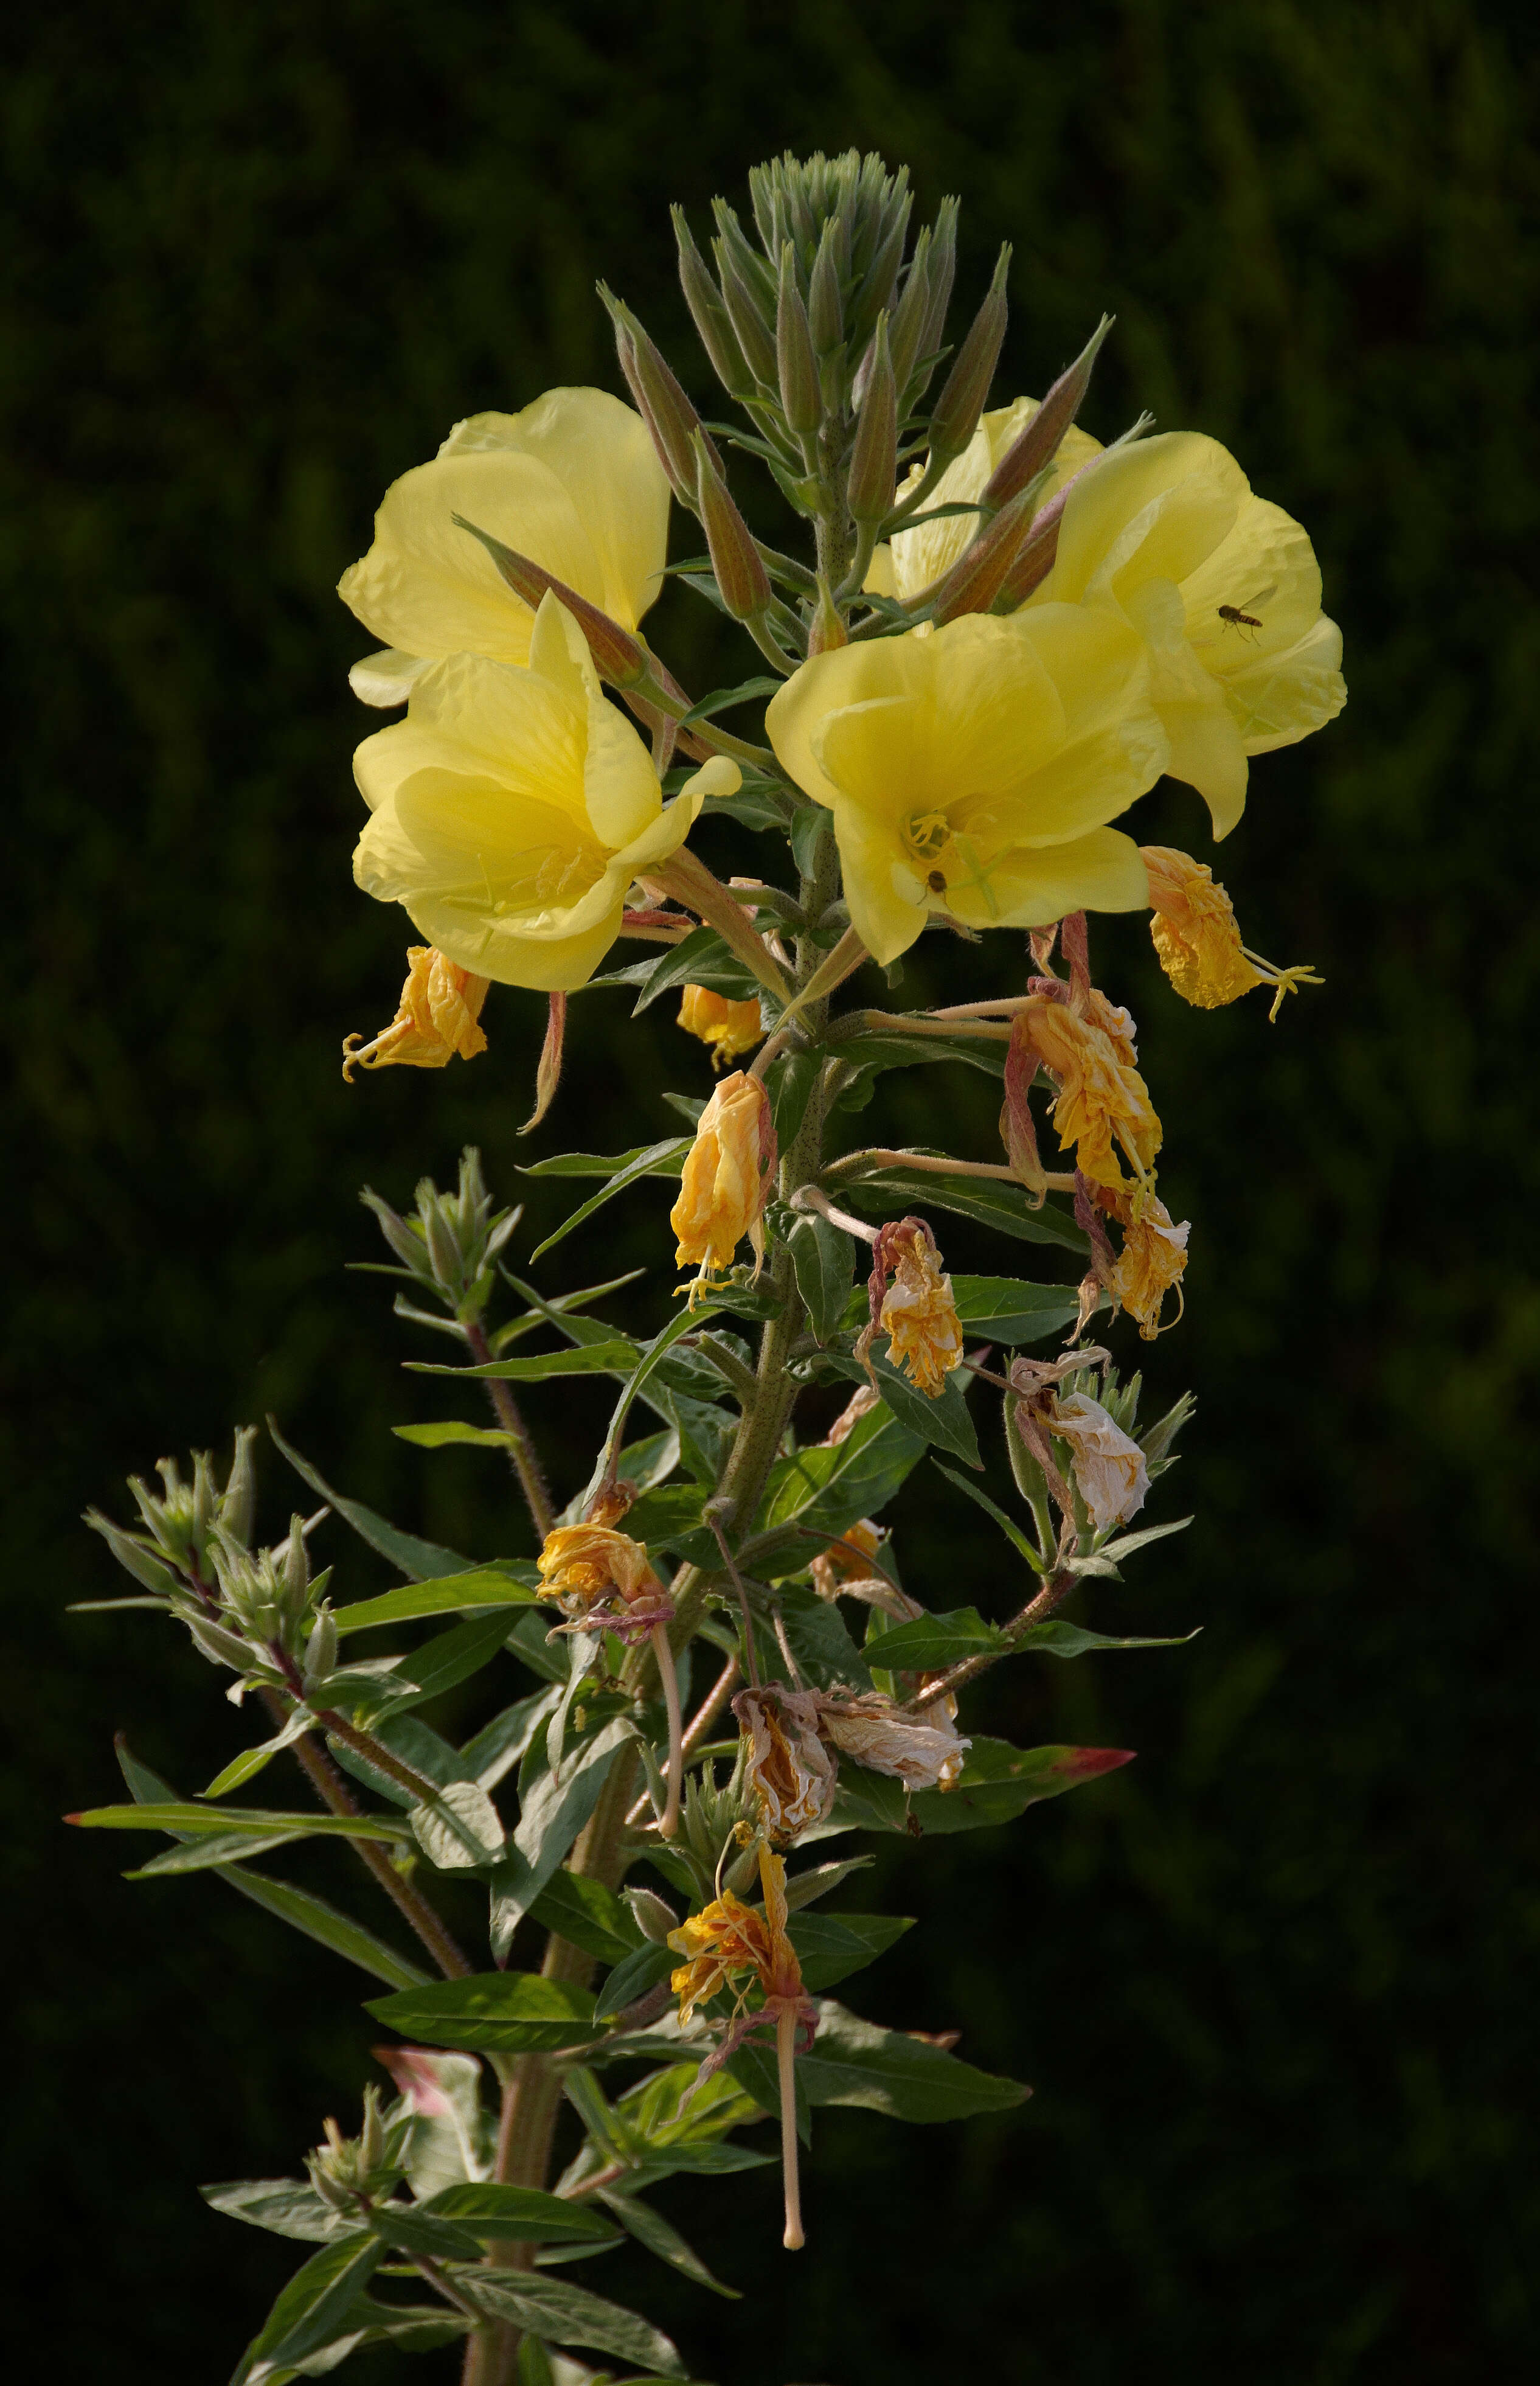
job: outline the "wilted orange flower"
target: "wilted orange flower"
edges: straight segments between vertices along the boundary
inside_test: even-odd
[[[931,1399],[941,1397],[947,1374],[962,1361],[963,1339],[949,1276],[943,1273],[939,1254],[928,1229],[917,1221],[903,1221],[897,1228],[884,1229],[877,1246],[879,1268],[894,1270],[894,1280],[883,1298],[876,1326],[890,1336],[889,1360],[906,1369],[914,1384]]]
[[[836,1748],[868,1768],[899,1779],[908,1789],[954,1789],[961,1774],[965,1752],[971,1743],[958,1733],[953,1718],[955,1701],[939,1701],[917,1716],[907,1715],[889,1699],[875,1691],[821,1700],[823,1732]],[[874,1662],[880,1662],[881,1640],[877,1642]]]
[[[1074,1148],[1079,1170],[1096,1186],[1120,1188],[1129,1185],[1113,1147],[1120,1144],[1141,1184],[1146,1181],[1163,1136],[1143,1078],[1123,1053],[1132,1050],[1132,1021],[1095,996],[1108,1023],[1083,1017],[1066,1004],[1047,998],[1031,1001],[1017,1017],[1039,1059],[1059,1084],[1053,1115],[1061,1146]]]
[[[1180,1317],[1182,1298],[1180,1283],[1187,1263],[1188,1223],[1174,1224],[1158,1195],[1147,1193],[1136,1218],[1130,1199],[1113,1200],[1112,1209],[1123,1223],[1123,1246],[1109,1278],[1111,1291],[1124,1311],[1138,1322],[1142,1339],[1156,1339],[1164,1296],[1173,1287],[1177,1288]]]
[[[649,1562],[645,1545],[607,1526],[587,1523],[557,1528],[546,1537],[537,1563],[543,1578],[538,1596],[557,1601],[571,1628],[612,1628],[627,1639],[644,1637],[659,1621],[670,1621],[673,1611],[665,1590]]]
[[[762,1212],[772,1185],[777,1149],[768,1096],[759,1079],[736,1071],[721,1082],[700,1115],[693,1146],[684,1162],[680,1196],[670,1216],[678,1239],[677,1264],[697,1266],[701,1278],[731,1268],[739,1243],[747,1236],[760,1263],[764,1250]]]
[[[715,1070],[751,1049],[764,1038],[757,999],[735,1000],[699,985],[688,984],[683,987],[678,1020],[680,1026],[710,1047]]]
[[[393,1023],[367,1043],[356,1033],[344,1040],[344,1076],[350,1079],[355,1067],[373,1068],[394,1065],[436,1068],[444,1066],[455,1053],[468,1060],[487,1049],[487,1038],[477,1023],[491,980],[457,966],[435,948],[413,946],[407,949],[408,973]]]
[[[1275,1020],[1284,996],[1303,985],[1322,983],[1306,964],[1280,970],[1244,948],[1230,897],[1207,866],[1175,848],[1141,848],[1148,877],[1152,910],[1151,936],[1163,970],[1179,994],[1196,1007],[1213,1008],[1229,1004],[1255,986],[1265,985],[1275,988],[1271,1017]]]
[[[783,2244],[794,2251],[804,2243],[798,2191],[794,2063],[799,2029],[810,2036],[817,2025],[817,2009],[805,1991],[796,1954],[788,1937],[784,1860],[762,1844],[757,1857],[765,1911],[761,1915],[728,1890],[668,1936],[667,1945],[687,1960],[670,1975],[670,1987],[680,1999],[680,2024],[687,2025],[695,2005],[725,1988],[734,1993],[738,2008],[722,2041],[702,2066],[702,2078],[720,2066],[754,2029],[771,2020],[775,2025],[781,2106],[785,2219]],[[745,2001],[757,1985],[763,1992],[763,2005],[753,2013],[745,2011]]]
[[[732,1711],[749,1745],[745,1779],[758,1806],[763,1828],[771,1840],[792,1841],[804,1830],[825,1819],[832,1806],[837,1783],[837,1767],[819,1739],[820,1703],[817,1692],[790,1690],[772,1685],[740,1692],[732,1701]]]
[[[852,1579],[863,1579],[869,1571],[867,1561],[874,1557],[883,1538],[881,1528],[869,1519],[861,1519],[846,1527],[842,1536],[812,1560],[811,1571],[812,1586],[821,1600],[831,1601],[837,1597],[843,1585]]]

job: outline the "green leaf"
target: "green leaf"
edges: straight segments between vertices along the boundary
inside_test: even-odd
[[[197,2192],[220,2214],[287,2238],[305,2242],[330,2242],[344,2237],[357,2239],[361,2232],[357,2216],[336,2212],[307,2181],[282,2179],[237,2180],[201,2186]]]
[[[343,1498],[284,1439],[270,1414],[267,1421],[270,1437],[283,1456],[319,1497],[327,1501],[367,1544],[414,1582],[472,1571],[478,1562],[400,1530],[369,1508]]]
[[[908,1797],[900,1780],[858,1764],[847,1756],[841,1756],[836,1799],[827,1822],[805,1835],[809,1841],[855,1828],[906,1832],[908,1819]]]
[[[395,1437],[415,1446],[432,1450],[456,1445],[470,1445],[507,1450],[511,1444],[511,1438],[506,1431],[471,1425],[462,1420],[448,1419],[415,1425],[393,1426],[392,1430]]]
[[[829,1342],[840,1327],[854,1279],[855,1253],[852,1237],[818,1214],[798,1215],[784,1237],[793,1260],[798,1291],[808,1312],[810,1329],[820,1345]]]
[[[635,1147],[625,1152],[609,1156],[576,1152],[551,1156],[521,1167],[520,1174],[540,1177],[597,1177],[611,1179],[623,1174],[632,1178],[645,1174],[678,1175],[680,1160],[688,1147],[688,1140]],[[645,1159],[648,1164],[644,1168],[634,1165]]]
[[[777,1595],[787,1639],[801,1673],[818,1689],[828,1690],[843,1685],[860,1690],[871,1687],[868,1668],[850,1637],[836,1606],[819,1598],[808,1585],[784,1587]]]
[[[579,1323],[577,1312],[600,1299],[638,1280],[647,1272],[635,1268],[613,1279],[546,1300],[523,1285],[499,1262],[500,1267],[507,1281],[532,1301],[527,1315],[507,1321],[488,1338],[494,1355],[499,1355],[507,1345],[535,1330],[542,1322],[558,1322],[568,1326]],[[600,1173],[607,1173],[610,1163],[603,1162]]]
[[[1045,1571],[1043,1562],[1019,1526],[983,1491],[937,1461],[938,1468],[945,1477],[991,1517],[1033,1571],[1038,1573]]]
[[[308,1729],[314,1728],[314,1718],[305,1707],[296,1705],[278,1733],[260,1745],[244,1750],[220,1770],[203,1794],[207,1798],[219,1798],[262,1772],[274,1754],[290,1746]]]
[[[927,1835],[995,1826],[1014,1819],[1030,1804],[1060,1795],[1128,1762],[1132,1752],[1053,1746],[1021,1751],[1002,1740],[975,1737],[969,1750],[959,1781],[950,1791],[927,1790],[912,1793],[910,1809]]]
[[[204,1807],[188,1802],[158,1803],[146,1802],[86,1810],[65,1818],[79,1827],[123,1829],[159,1829],[173,1835],[244,1834],[250,1838],[269,1837],[275,1830],[285,1830],[295,1836],[320,1835],[401,1841],[408,1836],[405,1826],[392,1816],[355,1817]]]
[[[890,1410],[880,1406],[865,1413],[840,1443],[814,1445],[777,1461],[770,1470],[760,1519],[761,1531],[795,1522],[831,1539],[859,1519],[876,1513],[894,1497],[924,1451],[924,1442],[903,1426]],[[798,1564],[805,1567],[811,1549],[805,1541]],[[761,1562],[745,1548],[745,1557],[757,1571]]]
[[[476,2237],[436,2215],[425,2213],[412,2204],[388,2200],[375,2205],[369,2216],[369,2228],[382,2242],[409,2256],[435,2260],[480,2260],[482,2251]]]
[[[637,1015],[666,992],[694,982],[738,1001],[758,997],[763,990],[758,981],[715,930],[704,926],[695,929],[652,964],[641,987],[632,1014]]]
[[[950,1036],[920,1033],[907,1035],[896,1029],[870,1029],[834,1040],[830,1047],[833,1056],[859,1073],[858,1081],[895,1068],[952,1062],[970,1066],[997,1078],[1003,1076],[1008,1046],[1006,1040],[958,1034]],[[854,1086],[844,1087],[840,1099],[845,1101]]]
[[[558,1869],[529,1908],[533,1920],[607,1965],[618,1964],[646,1941],[625,1901],[597,1880]]]
[[[557,1782],[549,1772],[542,1773],[529,1789],[512,1840],[492,1876],[491,1945],[495,1960],[505,1956],[518,1924],[554,1874],[591,1815],[618,1749],[633,1735],[630,1720],[617,1717],[583,1744]]]
[[[679,1959],[669,1948],[648,1941],[628,1953],[613,1968],[599,1990],[594,2008],[595,2021],[609,2020],[662,1981],[676,1965]]]
[[[645,2365],[670,2378],[682,2379],[685,2369],[674,2344],[645,2318],[568,2282],[542,2273],[486,2268],[461,2275],[457,2284],[486,2310],[558,2345],[583,2347],[613,2355],[622,2360]]]
[[[1034,1284],[999,1276],[953,1275],[952,1284],[958,1317],[970,1342],[985,1341],[1008,1346],[1045,1339],[1077,1321],[1078,1297],[1075,1287]]]
[[[828,1988],[871,1963],[913,1927],[913,1918],[864,1914],[819,1915],[798,1912],[789,1921],[789,1935],[799,1960],[806,1987],[814,1993]]]
[[[776,694],[783,684],[780,679],[760,675],[735,685],[718,689],[697,702],[680,718],[676,727],[685,728],[738,706]]]
[[[822,1055],[817,1050],[785,1052],[770,1067],[769,1077],[774,1129],[780,1149],[784,1151],[798,1133],[820,1070]]]
[[[482,2238],[533,2242],[614,2242],[616,2232],[586,2206],[546,2191],[493,2182],[470,2181],[445,2188],[428,2199],[422,2209],[451,2221]]]
[[[825,807],[810,803],[799,806],[791,822],[788,834],[800,875],[805,878],[816,874],[824,838],[833,835],[833,815]]]
[[[278,2297],[262,2329],[247,2348],[232,2380],[232,2386],[258,2386],[287,2364],[291,2366],[331,2341],[348,2310],[377,2268],[384,2248],[368,2234],[348,2238],[318,2253],[296,2273]]]
[[[647,2250],[692,2281],[727,2299],[741,2300],[741,2292],[719,2280],[671,2224],[636,2196],[620,2192],[613,2189],[599,2189],[598,2194],[630,2234]]]
[[[1000,1627],[983,1619],[975,1607],[968,1607],[944,1614],[927,1614],[900,1625],[882,1636],[880,1652],[883,1668],[895,1672],[933,1672],[966,1659],[995,1651],[1001,1639]]]
[[[1111,1637],[1090,1631],[1067,1621],[1055,1619],[1028,1628],[1013,1645],[1016,1650],[1042,1651],[1067,1660],[1099,1650],[1117,1651],[1183,1646],[1197,1636],[1196,1632],[1174,1636],[1155,1637]]]
[[[435,1800],[412,1805],[408,1817],[421,1852],[437,1869],[449,1871],[471,1869],[496,1862],[506,1839],[500,1817],[487,1793],[475,1783],[458,1780],[444,1785]]]
[[[755,831],[777,830],[785,833],[793,810],[791,799],[770,781],[745,770],[743,784],[733,794],[707,797],[703,807],[703,815],[718,813],[732,817]]]
[[[972,1381],[970,1371],[961,1366],[947,1374],[941,1394],[933,1399],[912,1384],[906,1374],[894,1367],[883,1350],[872,1351],[873,1369],[884,1403],[906,1431],[925,1442],[940,1447],[975,1468],[982,1464],[976,1433],[964,1396],[964,1387]],[[824,1363],[856,1385],[867,1382],[866,1373],[858,1360],[832,1352]]]
[[[413,1372],[517,1382],[540,1382],[552,1378],[599,1374],[626,1375],[636,1363],[638,1345],[612,1336],[602,1341],[579,1342],[571,1347],[519,1359],[496,1360],[470,1367],[451,1367],[444,1363],[407,1362]]]
[[[916,1170],[886,1168],[858,1177],[841,1177],[831,1189],[841,1205],[886,1217],[908,1210],[946,1209],[1018,1239],[1058,1245],[1084,1256],[1089,1244],[1069,1216],[1048,1200],[1034,1211],[1024,1189],[1003,1179],[967,1178]]]
[[[712,1566],[718,1562],[717,1543],[702,1518],[703,1506],[712,1490],[707,1483],[698,1480],[663,1485],[644,1495],[627,1513],[623,1529],[655,1551],[670,1551],[698,1565]]]
[[[548,2051],[582,2042],[595,2035],[593,1992],[535,1975],[509,1971],[435,1982],[388,1997],[366,2001],[366,2011],[407,2037],[429,2044],[499,2053]]]
[[[1020,2104],[1032,2091],[1020,2083],[976,2069],[943,2049],[900,2032],[886,2030],[858,2018],[833,2000],[823,2000],[812,2051],[796,2058],[796,2072],[809,2104],[866,2108],[915,2123],[950,2121]],[[777,2103],[773,2050],[752,2044],[732,2058],[727,2068],[756,2099],[773,2111]]]
[[[531,1263],[540,1259],[604,1205],[632,1184],[653,1174],[678,1174],[694,1138],[672,1138],[642,1149],[557,1227],[531,1253]],[[525,1173],[558,1173],[548,1161]]]
[[[870,1868],[876,1859],[869,1854],[820,1865],[809,1871],[791,1876],[784,1886],[789,1911],[796,1912],[827,1894],[844,1879],[858,1870]]]
[[[412,1686],[397,1696],[384,1680],[392,1711],[395,1714],[430,1701],[474,1676],[500,1651],[507,1635],[502,1614],[477,1616],[435,1637],[397,1662]]]
[[[339,1635],[461,1611],[469,1613],[482,1608],[508,1608],[532,1604],[537,1597],[538,1573],[534,1565],[509,1561],[495,1566],[476,1567],[443,1579],[419,1581],[368,1601],[354,1601],[335,1611]]]
[[[549,1684],[566,1685],[569,1673],[565,1641],[551,1642],[550,1609],[543,1607],[535,1612],[519,1615],[508,1632],[507,1646],[512,1655]]]
[[[265,1853],[292,1841],[299,1835],[293,1830],[283,1829],[257,1836],[239,1831],[194,1839],[170,1848],[122,1877],[130,1880],[178,1875],[214,1868]]]

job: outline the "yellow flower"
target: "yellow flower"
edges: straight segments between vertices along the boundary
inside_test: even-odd
[[[1158,1334],[1160,1312],[1167,1291],[1177,1288],[1180,1317],[1182,1298],[1180,1283],[1187,1263],[1188,1223],[1175,1224],[1157,1194],[1146,1193],[1135,1218],[1131,1200],[1113,1199],[1111,1209],[1123,1222],[1123,1248],[1111,1272],[1110,1288],[1122,1309],[1138,1322],[1142,1338],[1152,1341]]]
[[[1216,442],[1196,433],[1171,433],[1138,441],[1109,455],[1074,488],[1064,508],[1054,570],[1014,621],[1025,626],[1035,609],[1063,602],[1113,609],[1149,643],[1151,698],[1171,737],[1170,773],[1196,786],[1209,805],[1217,837],[1233,828],[1245,806],[1249,756],[1296,742],[1334,717],[1345,704],[1340,631],[1321,612],[1321,577],[1308,534],[1281,509],[1255,496],[1235,460]]]
[[[760,1081],[740,1071],[722,1079],[699,1116],[695,1141],[682,1167],[681,1194],[670,1216],[678,1241],[677,1265],[698,1267],[702,1277],[730,1269],[739,1244],[746,1235],[760,1262],[764,1249],[762,1211],[772,1187],[777,1150],[768,1096]]]
[[[382,900],[396,900],[440,951],[462,968],[506,983],[544,989],[570,988],[586,981],[619,931],[630,880],[676,851],[707,796],[737,786],[737,767],[716,759],[703,766],[668,809],[646,747],[602,692],[582,634],[561,603],[548,594],[536,615],[527,668],[461,653],[427,670],[413,686],[407,719],[367,739],[355,753],[356,776],[372,814],[355,853],[355,875],[360,886]]]
[[[757,1985],[769,2000],[800,2000],[804,1995],[799,1964],[785,1930],[788,1919],[784,1859],[762,1845],[758,1856],[764,1912],[760,1915],[728,1890],[668,1936],[667,1945],[687,1960],[671,1974],[670,1988],[680,1999],[679,2021],[687,2025],[695,2006],[727,1987],[741,2000]]]
[[[877,1323],[880,1329],[889,1334],[889,1361],[905,1369],[915,1385],[931,1399],[940,1398],[947,1374],[962,1361],[963,1339],[949,1276],[943,1272],[938,1253],[926,1230],[917,1224],[910,1233],[895,1235],[882,1255],[894,1273],[894,1281],[884,1293]]]
[[[1003,620],[970,615],[945,627],[848,646],[810,659],[777,693],[765,719],[780,760],[808,795],[832,809],[853,924],[873,957],[889,964],[913,943],[935,912],[974,927],[1042,925],[1073,910],[1140,910],[1148,897],[1135,843],[1107,824],[1152,785],[1166,765],[1167,741],[1146,697],[1143,640],[1109,607],[1050,606]]]
[[[918,1715],[908,1716],[889,1699],[875,1691],[821,1700],[823,1731],[835,1747],[862,1765],[900,1780],[908,1790],[954,1789],[961,1776],[965,1753],[971,1742],[958,1734],[954,1724],[955,1701],[939,1701]]]
[[[363,701],[383,706],[401,702],[428,661],[464,652],[520,665],[528,661],[534,615],[507,584],[487,549],[453,520],[457,514],[536,562],[631,631],[660,592],[666,557],[669,486],[641,416],[606,392],[581,387],[552,389],[518,415],[485,413],[456,425],[432,462],[415,468],[393,483],[378,511],[370,551],[343,576],[338,594],[386,647],[353,668],[352,685]]]
[[[490,981],[459,967],[432,947],[412,946],[407,950],[408,973],[393,1023],[367,1044],[356,1034],[344,1040],[344,1075],[349,1079],[356,1065],[369,1069],[399,1064],[435,1068],[444,1066],[454,1054],[468,1060],[487,1049],[487,1037],[477,1023]]]
[[[1068,1004],[1046,999],[1033,1000],[1018,1014],[1016,1028],[1059,1086],[1052,1113],[1061,1147],[1074,1147],[1078,1169],[1096,1186],[1118,1189],[1127,1186],[1113,1142],[1121,1147],[1142,1185],[1146,1182],[1161,1142],[1161,1128],[1142,1076],[1133,1065],[1132,1020],[1098,998],[1107,1024],[1096,1018],[1083,1018]]]
[[[1075,1479],[1093,1527],[1098,1532],[1128,1520],[1142,1505],[1150,1487],[1146,1462],[1140,1447],[1120,1428],[1106,1408],[1084,1394],[1058,1398],[1047,1421],[1050,1433],[1070,1442]]]
[[[773,1840],[789,1841],[828,1815],[836,1790],[837,1769],[819,1737],[820,1702],[817,1692],[786,1690],[772,1685],[738,1693],[732,1706],[748,1747],[745,1779],[758,1806],[764,1833]]]
[[[961,557],[976,534],[980,517],[974,512],[949,516],[895,534],[891,543],[877,547],[865,583],[867,591],[912,603]],[[969,447],[944,472],[921,509],[927,512],[947,504],[966,504],[978,497],[1016,438],[1038,410],[1039,400],[1020,396],[1009,407],[983,414]],[[1038,502],[1041,509],[1082,466],[1102,452],[1101,444],[1072,424],[1064,435]],[[896,495],[899,502],[923,475],[927,463],[916,462]]]
[[[1275,1019],[1284,995],[1306,984],[1321,984],[1306,964],[1280,970],[1243,948],[1231,899],[1208,867],[1175,848],[1142,848],[1150,886],[1152,938],[1164,972],[1179,994],[1196,1007],[1213,1008],[1227,1005],[1256,986],[1268,985],[1275,989],[1271,1016]]]
[[[678,1024],[711,1048],[713,1067],[720,1071],[723,1063],[752,1049],[764,1036],[757,999],[734,1000],[704,986],[689,984],[683,986]]]

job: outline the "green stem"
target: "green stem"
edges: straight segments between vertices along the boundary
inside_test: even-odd
[[[555,1526],[555,1513],[532,1439],[507,1382],[494,1378],[486,1383],[492,1407],[509,1440],[509,1457],[538,1537],[543,1542]],[[489,1364],[493,1356],[484,1330],[479,1321],[461,1322],[461,1332],[477,1364]]]

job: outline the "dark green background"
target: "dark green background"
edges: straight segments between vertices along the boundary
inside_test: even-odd
[[[604,274],[706,394],[671,275],[666,203],[691,205],[783,143],[874,145],[964,201],[961,291],[1014,242],[1013,316],[997,392],[1040,391],[1104,308],[1117,313],[1087,424],[1109,436],[1140,407],[1229,442],[1263,492],[1308,525],[1343,622],[1348,711],[1327,734],[1256,767],[1252,807],[1222,865],[1250,942],[1321,965],[1326,991],[1213,1015],[1185,1010],[1156,972],[1138,923],[1096,930],[1098,968],[1140,1017],[1172,1211],[1194,1220],[1187,1321],[1150,1362],[1201,1404],[1183,1468],[1154,1502],[1198,1521],[1096,1606],[1138,1629],[1203,1626],[1191,1648],[998,1679],[973,1711],[1017,1739],[1082,1739],[1138,1748],[1116,1777],[1009,1830],[885,1854],[874,1903],[923,1922],[853,2000],[904,2026],[962,2028],[964,2053],[1035,2084],[1025,2112],[999,2126],[919,2132],[861,2114],[822,2117],[810,2169],[811,2252],[781,2254],[771,2172],[729,2201],[681,2182],[667,2206],[747,2293],[714,2304],[662,2271],[603,2265],[584,2281],[645,2297],[722,2386],[788,2380],[1395,2380],[1399,2386],[1516,2374],[1534,2334],[1534,1973],[1539,1953],[1528,1492],[1539,1317],[1534,1269],[1536,78],[1520,12],[1396,1],[88,6],[34,11],[5,85],[3,715],[13,747],[4,1038],[17,1067],[7,1145],[8,2262],[40,2294],[52,2269],[39,2370],[54,2380],[218,2380],[278,2279],[286,2250],[207,2213],[195,2179],[290,2167],[328,2111],[355,2111],[370,2030],[354,1975],[208,1883],[121,1886],[119,1848],[56,1824],[115,1788],[110,1730],[197,1787],[243,1731],[213,1675],[151,1618],[60,1620],[69,1597],[111,1594],[118,1578],[76,1513],[88,1499],[272,1407],[334,1476],[406,1521],[478,1551],[525,1546],[495,1460],[394,1443],[392,1419],[451,1412],[395,1362],[407,1347],[374,1279],[362,1180],[401,1199],[477,1138],[513,1196],[540,1006],[496,993],[491,1055],[437,1076],[406,1072],[343,1087],[336,1049],[390,1016],[407,924],[351,886],[351,747],[363,727],[344,685],[366,640],[331,594],[386,484],[458,418],[567,380],[617,383],[595,283]],[[642,1087],[709,1082],[699,1048],[607,995],[574,1003],[574,1061],[539,1150],[633,1142],[669,1114]],[[906,1495],[907,1572],[935,1604],[1007,1612],[1001,1546],[939,1481]],[[869,1120],[894,1136],[990,1151],[985,1080],[893,1079]],[[542,1266],[554,1289],[639,1262],[668,1298],[661,1187]],[[757,664],[672,596],[654,626],[697,690]],[[928,948],[903,998],[977,990],[1020,969],[1007,938],[978,957]],[[538,1403],[538,1428],[564,1494],[595,1408]],[[1195,798],[1167,789],[1144,816],[1155,835],[1208,850]],[[1008,1265],[959,1230],[955,1263]],[[290,1495],[275,1458],[265,1477],[276,1528]]]

